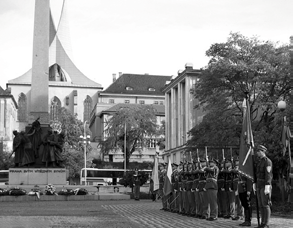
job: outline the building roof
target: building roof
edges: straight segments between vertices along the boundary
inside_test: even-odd
[[[18,106],[14,98],[14,96],[9,92],[11,91],[5,90],[0,86],[0,98],[11,98],[14,103],[17,109],[18,107]]]
[[[105,93],[126,94],[150,95],[159,95],[163,96],[164,95],[163,90],[165,83],[171,79],[171,76],[160,76],[156,75],[138,74],[123,74],[106,89],[101,94]]]
[[[143,104],[131,104],[119,103],[121,104],[117,104],[101,112],[100,115],[101,117],[104,114],[108,113],[112,113],[116,112],[120,109],[122,108],[126,108],[129,107],[129,108],[137,106],[143,106]],[[151,104],[148,106],[150,106],[154,107],[157,112],[157,115],[165,115],[165,106],[163,105],[157,105]]]

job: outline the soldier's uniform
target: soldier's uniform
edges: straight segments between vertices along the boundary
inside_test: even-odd
[[[236,159],[234,161],[234,169],[232,169],[233,178],[233,182],[232,189],[234,191],[235,195],[235,216],[231,219],[234,220],[242,220],[243,218],[243,208],[241,204],[241,202],[239,196],[238,186],[239,180],[239,161],[240,160]]]
[[[188,168],[187,183],[186,187],[188,203],[188,208],[187,215],[192,216],[194,216],[194,195],[192,191],[192,188],[194,176],[192,172],[193,172],[193,165],[190,161],[190,163],[188,163]]]
[[[233,184],[233,178],[232,167],[232,163],[230,160],[226,160],[225,163],[225,168],[224,172],[225,178],[225,194],[226,204],[225,202],[224,207],[225,213],[224,218],[229,219],[234,217],[235,211],[235,194],[232,188]]]
[[[178,204],[178,213],[181,214],[183,209],[182,193],[182,178],[183,168],[183,164],[181,161],[179,165],[178,178],[178,196],[177,200]]]
[[[243,175],[241,174],[239,175],[238,188],[239,198],[244,209],[244,219],[245,219],[244,223],[238,224],[241,226],[251,226],[251,219],[252,215],[251,200],[252,184],[252,180],[251,180]]]
[[[184,215],[187,215],[189,210],[189,208],[187,192],[186,187],[187,189],[188,172],[188,170],[187,163],[184,163],[183,167],[182,178],[181,176],[182,190],[182,202],[183,200],[182,208],[183,206],[182,210],[182,214]]]
[[[219,170],[217,166],[215,165],[215,161],[211,159],[209,162],[210,166],[205,169],[206,175],[206,183],[205,188],[207,191],[207,197],[208,205],[210,209],[209,217],[206,220],[213,221],[217,220],[218,214],[217,196],[218,188],[217,181]]]
[[[172,163],[172,173],[171,178],[172,188],[172,192],[170,198],[170,211],[173,212],[177,212],[176,206],[177,208],[176,201],[176,196],[178,181],[176,183],[176,179],[178,179],[178,173],[177,169],[178,165],[174,163]]]
[[[195,162],[194,178],[192,188],[192,190],[194,194],[194,201],[195,205],[194,209],[195,217],[198,218],[200,217],[200,211],[199,207],[200,205],[199,188],[198,189],[199,181],[199,176],[200,164],[198,161],[196,164]]]
[[[257,149],[257,155],[259,159],[256,165],[256,174],[257,178],[256,187],[258,204],[260,208],[261,216],[261,226],[259,227],[269,227],[269,222],[271,211],[270,207],[271,205],[271,198],[272,186],[271,184],[273,176],[272,171],[272,163],[271,161],[265,154],[267,150],[264,146],[260,145]],[[261,155],[259,154],[262,153]]]
[[[166,198],[163,192],[164,181],[166,173],[165,164],[160,164],[160,169],[161,169],[159,173],[159,189],[160,195],[162,199],[162,206],[163,206],[162,210],[166,210],[167,208],[167,203]]]
[[[225,213],[224,206],[225,203],[227,202],[225,198],[225,182],[224,165],[224,161],[220,163],[220,168],[218,176],[218,217],[223,217]]]
[[[205,188],[206,182],[206,176],[205,172],[206,166],[206,162],[205,160],[201,160],[201,168],[199,171],[199,183],[198,187],[199,193],[199,210],[200,218],[202,219],[206,219],[208,216],[208,210],[207,193]]]

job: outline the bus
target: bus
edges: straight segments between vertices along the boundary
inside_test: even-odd
[[[124,169],[104,169],[90,168],[86,168],[87,173],[86,180],[86,185],[105,186],[109,185],[109,184],[113,185],[117,185],[118,184],[120,179],[123,178],[125,171]],[[85,175],[85,168],[81,168],[80,179],[80,185],[84,185],[85,183],[85,178],[84,173]],[[144,172],[148,174],[150,178],[151,176],[152,170],[139,170],[139,172]],[[125,172],[133,172],[133,170],[128,170]]]
[[[86,178],[87,185],[91,185],[106,186],[110,183],[114,185],[115,185],[120,181],[118,180],[124,176],[124,169],[104,169],[90,168],[86,168],[87,173]],[[83,168],[81,169],[80,180],[80,185],[84,185],[85,183],[85,168]]]
[[[0,170],[0,185],[8,185],[9,179],[9,170]]]

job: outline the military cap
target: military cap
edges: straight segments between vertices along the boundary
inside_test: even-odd
[[[201,163],[206,162],[206,159],[200,159],[200,161]]]
[[[178,164],[174,163],[171,164],[173,165],[171,166],[178,167]]]
[[[258,145],[256,149],[257,153],[259,151],[266,153],[267,149],[266,147],[262,145]]]

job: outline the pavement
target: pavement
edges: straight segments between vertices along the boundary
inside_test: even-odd
[[[0,228],[58,228],[67,228],[71,227],[76,228],[154,228],[188,228],[192,227],[205,228],[213,227],[218,228],[239,227],[240,221],[234,221],[220,218],[216,221],[212,222],[180,215],[176,213],[167,212],[160,210],[162,206],[161,202],[153,202],[149,200],[142,200],[138,201],[130,200],[123,200],[115,201],[56,201],[8,202],[1,202],[0,213]],[[287,228],[293,228],[293,219],[277,217],[271,217],[271,223],[270,227]],[[256,218],[252,219],[252,227],[257,226]]]

